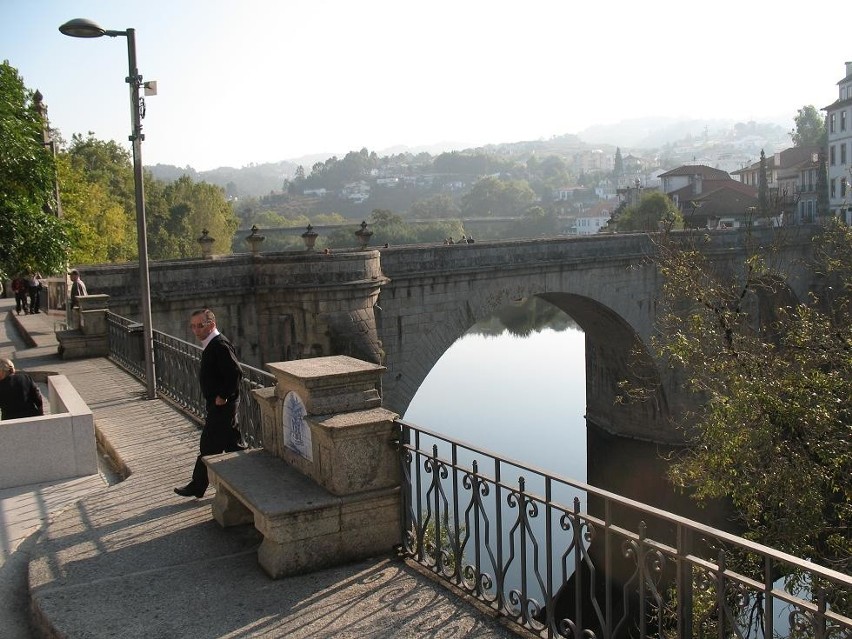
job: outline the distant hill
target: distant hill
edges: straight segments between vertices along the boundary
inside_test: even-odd
[[[770,122],[739,122],[721,119],[710,120],[663,118],[635,118],[608,125],[596,125],[574,134],[554,135],[548,139],[484,145],[474,149],[483,153],[516,154],[535,153],[541,157],[553,153],[558,155],[569,156],[585,148],[628,149],[634,153],[659,149],[667,145],[688,140],[697,150],[705,141],[710,145],[718,145],[723,138],[726,143],[735,143],[740,140],[739,149],[752,155],[764,149],[768,154],[790,146],[789,132],[793,120],[785,127],[777,117]],[[316,162],[323,162],[335,155],[342,158],[346,153],[319,153],[273,163],[250,164],[241,168],[225,167],[200,172],[189,166],[183,168],[162,164],[145,167],[158,179],[173,181],[186,174],[196,182],[203,181],[223,187],[230,198],[258,197],[282,190],[285,180],[292,178],[298,166],[302,166],[308,175]],[[410,153],[414,155],[425,152],[433,156],[452,150],[475,150],[460,143],[445,142],[425,147],[396,146],[375,152],[381,157]],[[748,139],[748,148],[743,148],[741,141]]]
[[[761,123],[751,122],[746,123],[733,120],[713,119],[638,118],[623,121],[610,125],[596,125],[579,132],[578,136],[587,142],[594,144],[607,144],[636,149],[654,149],[688,138],[700,139],[706,136],[715,136],[718,132],[745,129],[753,134],[761,136],[772,142],[786,137],[785,142],[789,147],[790,139],[787,133],[791,126],[784,127],[778,122]]]
[[[197,171],[189,166],[182,168],[171,165],[160,164],[146,167],[155,178],[167,181],[174,181],[187,174],[194,182],[205,182],[223,187],[229,197],[235,198],[264,195],[274,191],[280,192],[286,179],[292,178],[298,165],[289,160],[275,163],[251,164],[241,168],[223,167],[206,171]],[[310,172],[310,165],[305,167]]]

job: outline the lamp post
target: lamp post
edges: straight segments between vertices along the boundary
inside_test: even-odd
[[[129,139],[132,143],[133,157],[139,262],[141,307],[144,342],[145,374],[148,399],[156,399],[156,385],[153,352],[153,339],[145,209],[143,181],[143,168],[141,154],[141,143],[143,139],[141,120],[144,114],[144,102],[140,100],[139,90],[143,83],[137,68],[135,44],[135,31],[132,27],[123,31],[106,30],[90,20],[77,18],[69,21],[59,27],[59,31],[67,36],[83,38],[95,38],[104,36],[115,37],[121,36],[127,39],[129,73],[126,81],[130,86],[130,98],[132,129]]]

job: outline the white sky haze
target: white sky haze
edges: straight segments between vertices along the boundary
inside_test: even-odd
[[[849,20],[849,4],[835,0],[784,11],[769,3],[721,1],[685,9],[682,1],[582,2],[575,0],[410,0],[406,2],[378,0],[170,0],[124,1],[0,0],[0,57],[18,69],[27,87],[41,90],[52,123],[67,141],[75,132],[126,143],[130,130],[127,47],[125,38],[78,39],[62,35],[57,28],[71,18],[89,18],[108,30],[136,29],[138,68],[144,80],[157,80],[159,94],[146,100],[144,164],[190,165],[199,170],[285,160],[309,154],[342,154],[364,147],[379,152],[396,145],[415,147],[455,142],[459,147],[545,138],[580,131],[590,126],[649,116],[778,121],[792,129],[796,110],[811,103],[820,109],[834,101],[852,51],[846,27],[842,36],[829,34],[833,26]]]

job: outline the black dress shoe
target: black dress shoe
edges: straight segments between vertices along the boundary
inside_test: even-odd
[[[174,492],[178,495],[184,497],[194,497],[199,498],[203,497],[204,492],[203,491],[199,493],[196,489],[195,491],[191,486],[187,486],[182,488],[174,488]]]

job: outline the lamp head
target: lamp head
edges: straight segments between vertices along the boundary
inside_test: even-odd
[[[107,35],[107,31],[91,20],[81,18],[77,18],[68,21],[59,27],[59,30],[62,34],[73,37],[86,38],[93,38],[100,37]]]

